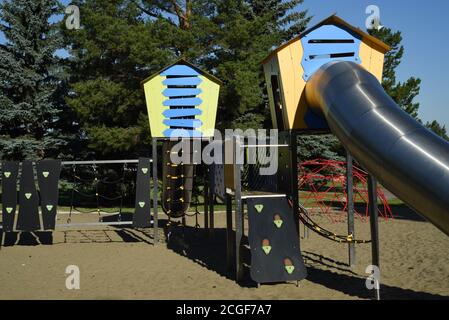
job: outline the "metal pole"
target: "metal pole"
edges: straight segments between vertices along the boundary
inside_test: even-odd
[[[299,212],[298,214],[299,206],[299,202],[298,179],[298,168],[297,145],[297,137],[295,133],[289,130],[289,138],[288,138],[290,146],[290,157],[291,179],[291,194],[293,206],[293,210],[295,225],[298,235],[298,239],[300,234],[300,229]]]
[[[204,200],[204,225],[208,232],[208,237],[210,237],[211,233],[209,221],[209,195],[210,189],[209,191],[208,176],[208,171],[206,166],[204,165],[203,179],[204,183],[204,192],[203,196]]]
[[[227,242],[226,252],[227,270],[230,271],[232,270],[233,252],[233,233],[232,212],[232,196],[226,193],[225,195],[226,207],[226,244]]]
[[[158,186],[157,163],[157,138],[153,138],[152,141],[152,148],[153,176],[153,211],[154,209],[153,218],[154,241],[154,245],[157,245],[158,241],[158,232],[159,234],[158,225]]]
[[[354,222],[354,207],[353,184],[353,162],[352,155],[348,152],[346,152],[346,161],[347,159],[346,168],[346,177],[347,209],[348,221],[347,219],[348,229],[348,234],[354,236],[355,229]],[[355,244],[352,242],[348,244],[349,266],[353,267],[356,263]]]
[[[377,203],[377,182],[375,178],[371,175],[369,175],[368,178],[369,207],[370,225],[371,235],[372,261],[372,265],[380,269],[380,263],[379,240],[378,218]],[[377,278],[373,280],[376,281],[375,294],[375,298],[380,301],[380,285]]]
[[[235,224],[236,228],[235,247],[236,267],[235,265],[236,278],[236,282],[240,281],[243,277],[242,249],[243,227],[243,209],[241,193],[241,164],[237,162],[242,158],[239,156],[241,151],[240,148],[240,138],[233,136],[234,158],[234,181],[235,197],[236,205]]]
[[[210,226],[210,231],[209,233],[212,238],[214,237],[214,202],[215,198],[213,181],[213,177],[211,167],[207,166],[208,170],[209,184],[209,197],[208,201],[209,207],[209,212],[210,218],[209,216]]]

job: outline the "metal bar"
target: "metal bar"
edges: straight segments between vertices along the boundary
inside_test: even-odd
[[[251,198],[282,198],[286,196],[285,194],[260,194],[258,195],[243,195],[242,194],[241,199],[245,200]]]
[[[159,239],[158,220],[158,202],[157,204],[158,196],[158,185],[157,162],[157,138],[153,138],[152,140],[152,144],[153,172],[153,211],[154,209],[153,215],[154,225],[153,223],[154,237],[154,245],[157,245]]]
[[[346,177],[347,209],[348,221],[347,219],[348,229],[348,234],[353,236],[355,236],[354,215],[354,207],[353,184],[353,161],[352,156],[347,150],[346,155]],[[349,266],[353,267],[356,263],[355,247],[355,243],[352,242],[348,244],[348,250]]]
[[[231,195],[227,194],[224,196],[226,197],[225,202],[226,200],[226,241],[227,245],[226,250],[226,254],[227,270],[230,271],[233,269],[233,237],[234,233],[233,232],[232,211],[232,199]]]
[[[106,226],[125,225],[132,225],[132,221],[122,221],[120,222],[95,222],[77,223],[57,224],[56,224],[55,228],[67,228],[74,227],[93,226]]]
[[[372,265],[380,269],[380,263],[379,240],[378,218],[377,193],[377,182],[375,178],[369,173],[368,180],[369,206],[370,225],[371,235]],[[376,300],[380,300],[380,285],[379,281],[375,277],[375,296]]]
[[[203,181],[204,187],[203,191],[204,203],[204,227],[208,232],[208,236],[210,236],[209,214],[208,211],[208,199],[209,189],[207,175],[205,172],[203,175]]]
[[[291,179],[291,193],[293,206],[293,210],[295,225],[298,235],[298,240],[300,233],[299,209],[299,201],[298,178],[298,167],[297,144],[297,138],[296,134],[290,131],[288,134],[288,139],[290,147],[289,152],[290,150],[290,157]]]
[[[209,210],[209,215],[210,229],[209,233],[211,238],[215,237],[214,236],[214,202],[215,198],[214,191],[214,185],[212,171],[210,166],[208,166],[207,165],[208,171],[207,175],[209,179],[209,196],[208,200]]]
[[[264,147],[289,147],[289,145],[287,144],[261,144],[257,145],[241,145],[240,148],[247,148]]]
[[[63,161],[62,160],[61,165],[83,165],[102,164],[122,164],[137,163],[140,161],[137,159],[131,159],[129,160],[102,160],[82,161]],[[150,162],[152,162],[152,159],[150,159]]]
[[[235,223],[236,230],[235,245],[235,262],[236,282],[242,280],[243,276],[242,246],[243,230],[243,207],[241,195],[241,165],[235,160],[240,156],[236,153],[240,152],[240,138],[233,136],[234,158],[234,185],[236,206]]]

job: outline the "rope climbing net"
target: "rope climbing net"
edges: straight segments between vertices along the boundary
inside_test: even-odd
[[[347,203],[346,178],[346,162],[342,161],[319,159],[304,162],[298,165],[299,172],[298,187],[300,191],[300,199],[304,207],[307,208],[310,215],[317,214],[322,214],[329,218],[332,222],[341,222],[346,219]],[[353,166],[354,192],[354,210],[355,216],[365,222],[369,216],[368,207],[369,201],[367,183],[368,173],[356,166]],[[388,219],[393,218],[392,212],[388,203],[388,199],[383,189],[378,186],[377,193],[379,206],[378,211],[379,216]]]
[[[137,168],[137,163],[108,163],[96,164],[98,163],[87,164],[75,162],[63,168],[62,176],[65,181],[66,187],[69,194],[69,215],[66,223],[71,223],[72,217],[74,213],[85,214],[97,214],[99,222],[104,215],[109,215],[118,214],[118,221],[122,220],[123,207],[127,202],[132,203],[134,194]]]

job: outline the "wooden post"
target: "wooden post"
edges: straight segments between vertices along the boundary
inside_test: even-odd
[[[355,236],[354,215],[354,207],[353,184],[353,162],[352,155],[348,152],[346,152],[346,161],[347,159],[346,168],[346,176],[347,210],[348,220],[347,218],[348,230],[348,235]],[[348,244],[349,266],[353,267],[356,263],[355,244],[352,242]]]
[[[377,190],[377,182],[375,178],[369,174],[368,179],[369,206],[370,225],[372,245],[372,265],[380,269],[380,262],[379,239],[378,221]],[[375,298],[380,301],[380,285],[377,279],[375,279],[376,283],[375,294]]]
[[[154,241],[154,245],[157,245],[158,241],[158,232],[159,234],[158,227],[158,186],[157,163],[157,138],[153,138],[152,141],[152,146],[153,176],[153,211],[154,209],[153,215],[153,219]]]

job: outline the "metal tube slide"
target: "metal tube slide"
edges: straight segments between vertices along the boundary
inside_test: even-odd
[[[449,143],[424,127],[405,112],[386,94],[378,80],[362,67],[354,62],[330,62],[322,67],[312,76],[306,86],[306,97],[310,106],[315,112],[324,116],[331,130],[349,151],[367,171],[373,175],[388,189],[449,236]]]

